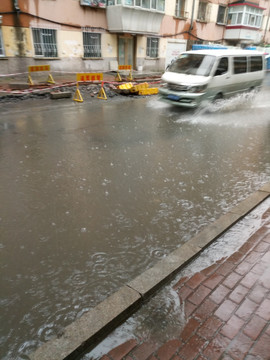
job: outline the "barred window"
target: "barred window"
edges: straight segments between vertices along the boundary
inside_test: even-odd
[[[83,32],[83,41],[84,53],[84,57],[90,57],[97,58],[101,57],[101,34],[97,33],[85,32]]]
[[[158,38],[148,37],[147,40],[147,48],[146,55],[149,57],[154,58],[158,57],[159,51],[159,40]]]
[[[2,36],[2,31],[0,27],[0,56],[4,56],[5,55],[4,52],[4,48]]]
[[[50,29],[34,28],[32,29],[34,48],[35,54],[36,56],[47,57],[57,57],[58,55],[57,47],[56,34],[56,30],[54,29]]]

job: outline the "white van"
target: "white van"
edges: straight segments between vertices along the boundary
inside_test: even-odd
[[[161,99],[174,105],[193,108],[198,106],[203,100],[214,101],[224,98],[227,98],[239,93],[253,90],[261,87],[265,74],[265,61],[263,53],[252,50],[195,50],[182,53],[167,69],[162,78],[162,83],[159,90],[160,97]]]

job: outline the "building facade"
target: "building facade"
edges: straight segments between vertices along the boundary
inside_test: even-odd
[[[163,71],[169,62],[181,52],[190,48],[195,43],[203,44],[214,43],[235,46],[259,45],[264,46],[270,43],[270,0],[235,1],[229,0],[0,0],[0,73],[9,74],[26,71],[28,65],[50,64],[53,71],[68,72],[83,72],[116,70],[118,65],[131,65],[136,70]]]

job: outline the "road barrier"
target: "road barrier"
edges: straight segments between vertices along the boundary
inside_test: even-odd
[[[79,82],[87,82],[102,81],[101,86],[101,88],[98,94],[97,98],[105,100],[107,100],[107,97],[104,89],[103,74],[104,73],[77,73],[76,76],[77,83],[76,86],[76,90],[74,95],[73,100],[77,102],[83,102],[83,99],[79,89]]]
[[[35,72],[45,72],[50,71],[50,65],[41,65],[37,66],[28,66],[28,84],[30,85],[34,85],[34,83],[30,74],[30,73]],[[55,84],[55,82],[51,74],[49,74],[47,79],[47,83],[54,84]]]
[[[122,80],[121,76],[119,72],[121,70],[129,70],[129,74],[127,78],[127,80],[131,81],[133,80],[132,71],[132,65],[119,65],[118,68],[117,74],[115,78],[115,80],[121,82]]]

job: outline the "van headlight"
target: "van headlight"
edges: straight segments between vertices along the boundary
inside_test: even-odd
[[[207,88],[207,84],[203,84],[205,85],[190,86],[188,89],[189,92],[194,93],[198,93],[202,92]]]

